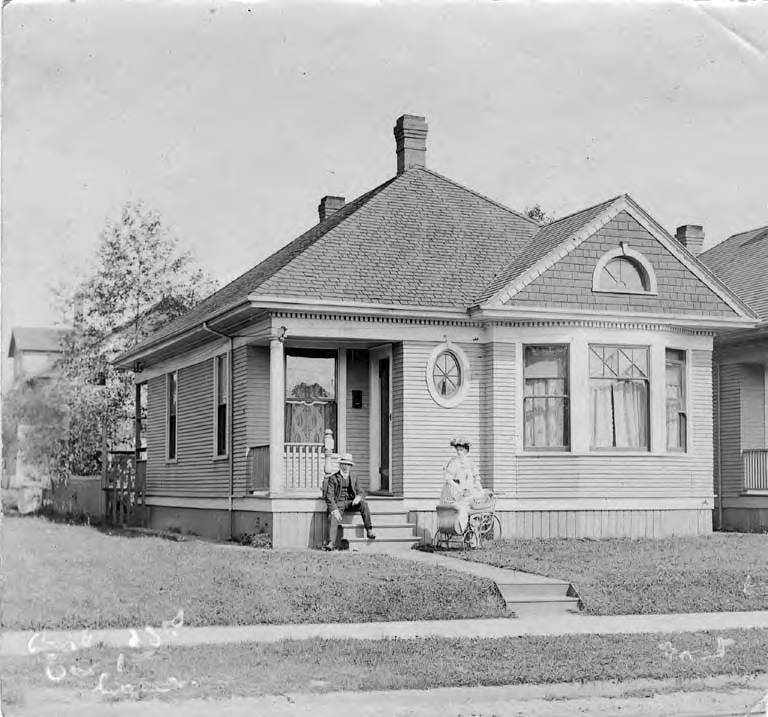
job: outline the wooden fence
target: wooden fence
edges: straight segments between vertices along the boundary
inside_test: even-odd
[[[105,517],[108,523],[116,526],[135,525],[144,525],[145,517],[146,460],[140,460],[136,462],[134,451],[110,451],[102,482],[102,488],[105,494]]]

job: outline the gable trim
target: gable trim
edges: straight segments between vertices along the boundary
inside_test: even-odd
[[[648,215],[628,195],[624,194],[613,202],[597,217],[582,227],[532,266],[527,272],[513,281],[480,306],[481,309],[494,309],[501,308],[514,296],[601,229],[621,212],[625,211],[719,298],[725,303],[742,319],[755,320],[756,316],[753,311],[729,290],[691,254]]]

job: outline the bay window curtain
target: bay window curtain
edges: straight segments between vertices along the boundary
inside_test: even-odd
[[[649,449],[649,414],[650,406],[649,386],[647,378],[648,366],[648,351],[646,347],[590,346],[590,383],[592,418],[592,447],[597,448],[612,448],[644,450]]]
[[[526,448],[567,448],[569,444],[568,417],[568,382],[567,378],[568,346],[526,346],[524,362],[524,444]]]

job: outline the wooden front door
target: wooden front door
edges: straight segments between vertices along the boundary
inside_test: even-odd
[[[390,361],[388,357],[378,360],[379,388],[379,487],[381,491],[390,491],[390,417]]]

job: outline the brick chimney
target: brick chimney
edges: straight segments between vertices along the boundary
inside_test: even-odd
[[[426,167],[426,140],[428,128],[424,117],[406,114],[398,118],[394,130],[394,135],[396,140],[397,174],[399,175],[411,167]]]
[[[337,196],[323,196],[318,207],[319,221],[322,222],[345,205],[345,198]]]
[[[687,248],[689,252],[696,256],[702,252],[704,239],[704,233],[702,225],[682,225],[677,228],[675,237],[681,244]]]

